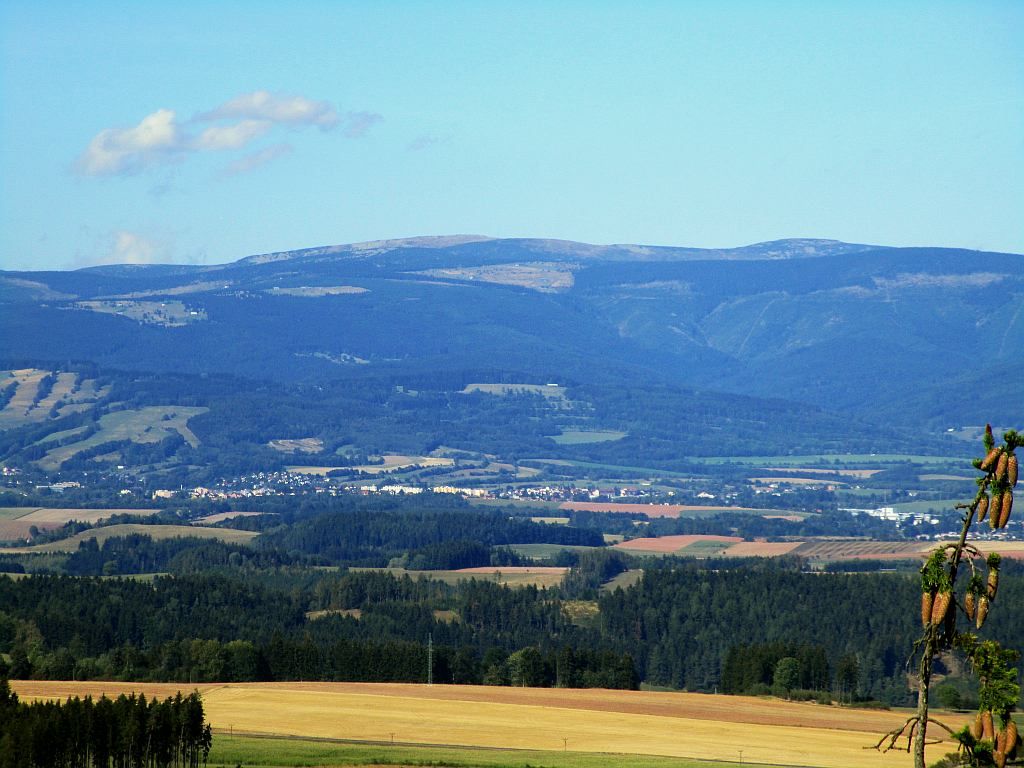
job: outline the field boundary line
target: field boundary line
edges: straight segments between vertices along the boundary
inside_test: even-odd
[[[214,734],[271,740],[301,741],[330,744],[344,744],[389,747],[452,749],[470,751],[475,750],[499,752],[520,752],[565,754],[557,749],[551,750],[448,743],[410,742],[384,740],[354,739],[245,731],[220,727],[212,728]],[[693,761],[726,765],[740,765],[737,761],[718,758],[704,758],[682,755],[667,755],[652,753],[630,753],[575,750],[574,754],[613,757],[621,755]],[[819,768],[821,767],[807,764],[767,763],[745,760],[743,765],[765,766],[769,768]]]

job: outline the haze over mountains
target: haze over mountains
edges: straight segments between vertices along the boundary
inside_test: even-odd
[[[1015,386],[1024,367],[1021,255],[934,248],[887,248],[822,240],[785,240],[720,250],[627,245],[600,246],[564,241],[450,236],[334,246],[255,256],[219,266],[112,266],[64,272],[5,272],[0,275],[4,313],[0,356],[7,359],[57,362],[80,359],[119,369],[231,374],[288,381],[343,378],[371,373],[491,368],[528,374],[536,381],[647,381],[795,400],[868,417],[971,421],[987,416],[1019,420],[1021,409]]]

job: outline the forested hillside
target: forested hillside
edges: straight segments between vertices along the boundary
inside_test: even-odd
[[[899,703],[908,701],[906,654],[918,632],[912,606],[920,589],[915,576],[900,574],[815,574],[800,571],[798,562],[758,563],[732,560],[691,563],[648,561],[640,583],[579,602],[577,587],[549,590],[466,580],[455,585],[372,572],[314,572],[284,568],[256,571],[235,566],[217,575],[157,577],[152,582],[37,576],[15,580],[0,575],[0,653],[9,654],[11,676],[63,679],[104,677],[147,680],[426,680],[428,637],[434,642],[435,682],[632,687],[641,682],[704,691],[771,691],[776,663],[785,656],[798,659],[795,687]],[[985,629],[1010,648],[1024,645],[1021,623],[1008,611],[998,611]],[[1024,600],[1024,575],[1018,565],[1005,565],[999,602],[1013,606]],[[970,684],[953,676],[949,682],[970,698]],[[603,568],[594,561],[581,568]]]
[[[968,445],[941,433],[911,433],[814,406],[637,381],[627,387],[558,378],[557,397],[517,386],[532,374],[492,369],[419,373],[414,376],[367,374],[356,379],[315,384],[258,382],[229,376],[130,373],[76,365],[59,374],[61,387],[25,416],[12,405],[7,424],[0,422],[0,462],[33,471],[82,473],[122,465],[152,476],[155,487],[207,483],[224,476],[278,470],[298,462],[352,472],[387,454],[451,457],[467,468],[486,466],[488,457],[558,473],[572,472],[569,460],[687,472],[695,468],[689,457],[787,454],[928,452],[944,455],[966,454]],[[11,394],[33,388],[29,375],[21,374],[2,390]],[[596,440],[565,441],[566,434],[599,435]],[[301,450],[280,448],[288,441],[303,441]],[[491,391],[471,388],[480,381],[493,382]],[[513,466],[505,466],[506,480],[515,480]],[[38,380],[46,369],[31,369]]]

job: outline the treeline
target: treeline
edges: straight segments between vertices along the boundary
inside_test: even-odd
[[[822,512],[808,515],[800,520],[787,520],[740,512],[724,512],[698,517],[659,517],[647,519],[643,514],[622,512],[610,513],[575,510],[569,512],[572,527],[591,529],[628,536],[713,535],[739,536],[744,539],[822,536],[856,536],[883,539],[911,538],[919,532],[908,523],[905,530],[892,522],[866,515],[854,515],[834,509],[835,504],[834,500],[823,503]],[[787,507],[790,502],[784,500],[775,506]],[[795,504],[793,508],[807,509]]]
[[[350,511],[327,513],[265,530],[254,544],[259,548],[269,548],[322,557],[328,563],[367,566],[386,566],[390,560],[412,550],[423,550],[447,542],[475,541],[487,547],[531,543],[546,543],[564,545],[605,546],[599,531],[535,523],[527,519],[513,518],[500,511],[411,509],[401,510],[356,508]],[[238,518],[231,527],[258,529],[269,523],[258,518]],[[431,562],[441,565],[435,549]]]
[[[294,565],[302,561],[279,550],[270,549],[257,551],[250,547],[213,540],[187,537],[180,538],[156,539],[144,534],[131,534],[126,536],[108,538],[100,545],[94,537],[80,542],[78,550],[69,556],[63,566],[63,571],[69,575],[86,576],[141,574],[164,572],[183,574],[214,571],[231,568],[245,570],[275,568]]]
[[[390,565],[413,570],[444,570],[491,566],[517,566],[530,564],[506,546],[493,548],[472,540],[459,540],[435,543],[410,551],[396,561],[391,561]]]
[[[0,651],[11,655],[10,674],[18,678],[222,681],[283,680],[426,681],[428,637],[434,645],[434,679],[440,682],[549,685],[635,687],[639,676],[629,652],[612,650],[594,630],[574,626],[554,596],[532,587],[514,589],[476,580],[453,586],[427,580],[397,579],[386,573],[360,572],[320,578],[303,589],[297,587],[309,574],[280,577],[284,591],[249,585],[244,590],[224,577],[157,578],[153,583],[38,576],[14,582],[0,578]]]
[[[905,678],[907,652],[921,632],[916,607],[920,592],[917,574],[815,574],[802,572],[784,561],[727,569],[710,560],[703,564],[670,565],[660,568],[648,566],[642,581],[633,588],[604,594],[599,600],[602,636],[623,639],[617,648],[634,647],[642,679],[649,683],[687,689],[709,691],[722,688],[726,657],[733,646],[777,643],[798,644],[812,637],[824,650],[833,687],[841,660],[853,653],[859,663],[855,694],[899,705],[910,701]],[[992,611],[985,632],[1010,647],[1024,647],[1024,626],[1011,611]],[[1005,561],[999,596],[1002,606],[1014,606],[1024,599],[1022,567]],[[729,685],[744,689],[759,681],[749,676]]]
[[[6,677],[0,676],[0,768],[195,768],[206,763],[212,744],[211,728],[205,721],[202,702],[197,692],[183,698],[180,694],[162,701],[132,694],[111,700],[103,696],[99,700],[70,698],[66,701],[23,703],[11,691]]]
[[[789,696],[795,688],[809,691],[826,692],[832,690],[833,676],[824,646],[808,643],[774,642],[770,643],[735,644],[728,649],[723,662],[721,689],[723,693],[759,695],[773,693]],[[838,666],[848,675],[849,660],[851,654],[844,657]],[[848,676],[844,684],[851,685]],[[857,681],[855,676],[851,682],[855,686]]]

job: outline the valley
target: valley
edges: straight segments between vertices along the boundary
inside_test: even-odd
[[[788,240],[724,251],[455,237],[289,251],[201,268],[122,268],[3,275],[0,389],[0,668],[23,698],[131,690],[162,696],[186,683],[200,691],[216,736],[211,764],[442,763],[464,766],[759,765],[865,766],[902,764],[903,755],[864,749],[905,719],[915,693],[905,657],[919,635],[920,570],[937,546],[955,547],[966,501],[977,493],[975,460],[989,419],[999,434],[1020,421],[1015,255]],[[960,589],[1001,554],[1000,598],[984,632],[1008,647],[1024,647],[1012,610],[1024,588],[1024,522],[989,516],[975,524]],[[933,689],[955,725],[983,694],[957,654],[938,654]],[[981,309],[1010,319],[997,333],[988,318],[968,323]],[[929,749],[935,758],[954,747],[948,740]],[[936,377],[954,364],[966,373]]]

